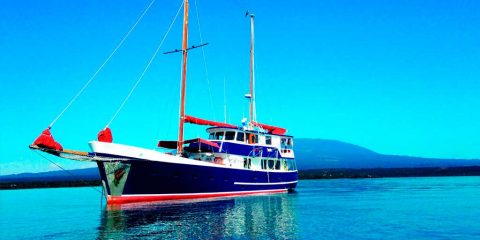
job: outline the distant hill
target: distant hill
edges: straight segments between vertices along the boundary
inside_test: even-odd
[[[299,170],[322,169],[363,169],[386,168],[415,168],[480,166],[480,159],[474,159],[470,160],[462,159],[448,159],[426,158],[388,155],[380,154],[365,148],[355,145],[339,141],[332,140],[312,139],[305,139],[299,138],[295,140],[295,151],[297,163]],[[0,176],[0,183],[19,182],[39,182],[78,181],[95,181],[99,179],[99,173],[97,168],[70,170],[71,175],[64,171],[55,171],[39,173],[28,173]]]
[[[428,158],[389,155],[381,154],[359,146],[339,141],[318,139],[305,139],[299,138],[295,140],[295,150],[297,165],[300,170],[304,169],[349,168],[357,169],[364,168],[408,168],[431,167],[447,167],[470,166],[480,166],[480,159],[450,159]]]
[[[68,173],[62,170],[46,172],[36,173],[25,173],[8,175],[0,176],[0,182],[14,182],[18,183],[25,182],[33,182],[52,181],[50,182],[59,181],[91,181],[100,179],[99,172],[97,168],[88,168],[82,169],[69,170]]]

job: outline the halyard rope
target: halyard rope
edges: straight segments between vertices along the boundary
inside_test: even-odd
[[[67,110],[73,103],[82,93],[88,86],[96,77],[103,68],[110,60],[117,51],[122,45],[141,20],[142,20],[145,15],[154,3],[157,0],[152,0],[149,4],[136,21],[124,36],[107,58],[100,66],[94,74],[88,80],[82,87],[79,91],[70,101],[67,105],[57,117],[50,123],[49,128],[51,128],[55,123]]]
[[[203,47],[200,49],[202,50],[203,60],[205,71],[206,78],[209,95],[210,104],[211,110],[213,114],[214,119],[216,119],[216,114],[214,110],[213,104],[213,100],[212,93],[210,85],[209,74],[207,66],[205,52]],[[194,1],[195,6],[196,18],[198,27],[199,35],[201,43],[202,44],[204,43],[201,28],[198,10],[197,0]]]
[[[148,63],[130,91],[117,110],[111,119],[107,124],[105,128],[109,127],[109,126],[117,116],[124,106],[136,88],[143,78],[145,74],[148,70],[153,61],[158,53],[164,42],[169,33],[177,18],[183,5],[183,0],[176,14],[167,31],[164,35],[161,41],[156,50],[150,59]]]

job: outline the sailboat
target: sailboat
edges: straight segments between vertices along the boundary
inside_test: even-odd
[[[149,201],[155,201],[239,196],[244,195],[286,193],[295,189],[298,181],[298,176],[293,147],[293,136],[286,135],[286,129],[256,122],[254,63],[254,15],[249,13],[251,29],[250,45],[250,91],[246,96],[249,100],[249,120],[243,119],[241,126],[208,120],[185,114],[186,96],[187,66],[188,46],[188,21],[189,1],[183,0],[183,30],[182,49],[183,59],[181,81],[178,139],[174,141],[159,141],[155,150],[113,142],[112,132],[108,127],[99,132],[97,141],[89,141],[90,152],[64,149],[51,135],[49,126],[29,147],[34,150],[41,151],[63,158],[84,161],[95,162],[98,167],[107,203],[114,204]],[[206,130],[209,138],[184,139],[184,127],[185,123],[209,126]]]

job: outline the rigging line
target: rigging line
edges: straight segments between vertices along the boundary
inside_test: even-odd
[[[39,152],[35,151],[34,152],[43,158],[56,166],[70,175],[75,178],[79,178],[79,177],[67,170],[58,164],[51,160],[46,157]],[[100,191],[94,187],[90,186],[92,189],[98,192],[103,195],[103,192]],[[88,185],[88,183],[80,179],[77,179],[86,185],[87,187]]]
[[[213,100],[212,93],[210,85],[209,74],[206,61],[206,57],[204,48],[202,48],[203,64],[204,62],[205,73],[207,82],[207,86],[209,94],[210,106],[214,116],[214,119],[216,119],[216,114],[214,110],[213,104]],[[204,43],[201,28],[199,17],[198,9],[197,4],[197,0],[194,0],[196,16],[199,33],[199,35],[201,43],[202,44]]]
[[[174,107],[170,106],[167,104],[156,104],[161,107],[156,108],[158,114],[155,120],[156,120],[155,129],[154,141],[153,149],[157,148],[158,141],[161,140],[160,138],[161,132],[164,138],[166,136],[170,137],[170,130],[173,129],[173,119],[169,117],[165,118],[164,116],[174,116],[173,113]],[[165,91],[167,92],[163,95],[168,99],[174,99],[176,95],[175,96],[175,91]],[[167,130],[162,133],[162,129],[166,129]],[[167,128],[164,127],[167,126]],[[167,114],[164,113],[169,113]]]
[[[136,21],[129,30],[123,37],[121,40],[107,58],[100,66],[97,70],[90,78],[82,87],[79,91],[70,101],[67,105],[57,117],[50,123],[49,128],[51,128],[55,123],[67,110],[73,103],[83,92],[88,86],[96,77],[103,68],[110,60],[117,51],[123,44],[125,41],[143,18],[150,8],[154,3],[157,0],[152,0],[149,4]]]
[[[168,30],[167,30],[162,39],[156,50],[150,59],[140,76],[137,80],[132,88],[115,113],[111,119],[108,123],[105,128],[109,127],[109,126],[117,116],[124,106],[138,85],[141,81],[148,70],[163,44],[165,40],[172,28],[181,10],[183,5],[183,0],[173,20],[169,26]]]

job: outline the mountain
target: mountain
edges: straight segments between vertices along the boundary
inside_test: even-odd
[[[352,168],[356,169],[365,168],[408,168],[431,167],[446,167],[469,166],[480,166],[480,159],[449,159],[429,158],[389,155],[381,154],[359,146],[339,141],[318,139],[305,139],[299,138],[295,140],[295,150],[297,165],[300,170],[313,169],[342,168]]]
[[[298,169],[300,170],[319,169],[333,169],[348,168],[352,169],[381,168],[404,168],[447,167],[480,166],[480,159],[448,159],[426,158],[403,156],[388,155],[380,154],[365,148],[352,144],[334,140],[312,139],[305,139],[299,138],[295,140],[295,151]],[[70,181],[75,180],[86,181],[99,180],[99,173],[97,168],[70,170],[70,174],[64,171],[55,171],[39,173],[28,173],[0,176],[0,182],[30,182],[53,181]]]
[[[59,181],[91,181],[100,179],[98,169],[96,168],[85,168],[87,169],[82,169],[68,170],[68,172],[62,170],[46,172],[34,173],[25,173],[8,175],[0,176],[0,182],[14,182],[18,183],[25,182],[33,182],[52,181],[50,182]]]

